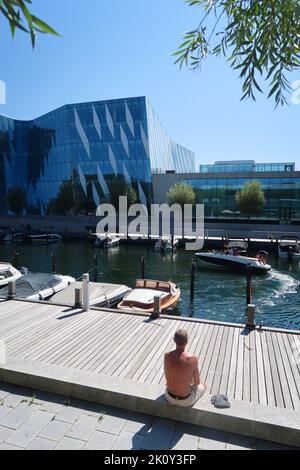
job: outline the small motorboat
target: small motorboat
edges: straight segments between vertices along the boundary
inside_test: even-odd
[[[60,242],[62,240],[62,236],[58,234],[54,233],[49,233],[45,234],[31,234],[26,236],[26,242],[35,245],[39,245],[52,244]]]
[[[106,307],[111,308],[115,306],[123,299],[125,295],[131,291],[129,287],[125,285],[110,284],[104,283],[97,283],[89,282],[89,305],[96,307]],[[51,297],[50,302],[56,304],[71,306],[75,306],[75,289],[82,289],[82,282],[75,282],[68,287],[56,294]]]
[[[141,311],[149,313],[153,313],[154,309],[154,297],[160,297],[161,301],[161,310],[163,314],[175,308],[179,302],[181,293],[179,287],[172,282],[149,280],[137,280],[135,288],[125,296],[121,303],[118,304],[118,309],[126,311]]]
[[[199,259],[204,266],[212,265],[233,270],[237,272],[245,272],[246,269],[251,266],[251,269],[255,272],[265,273],[271,270],[271,266],[267,262],[267,258],[266,260],[267,253],[262,251],[257,254],[256,258],[246,257],[248,256],[242,256],[238,254],[233,254],[229,252],[219,252],[213,251],[211,252],[204,252],[196,253],[197,258]]]
[[[63,275],[42,273],[30,273],[23,275],[16,280],[16,298],[32,300],[46,300],[56,293],[66,288],[76,280],[72,277]],[[0,297],[8,297],[8,288],[6,287],[0,291]]]
[[[107,233],[100,234],[96,233],[96,237],[95,246],[100,247],[106,249],[118,246],[120,242],[120,238],[117,234]]]
[[[291,236],[285,236],[279,241],[278,248],[278,254],[279,258],[287,259],[290,261],[300,261],[300,240],[297,238],[291,238]]]
[[[1,289],[6,286],[7,286],[10,281],[15,281],[22,276],[22,273],[15,268],[9,263],[6,263],[0,262],[0,289]]]
[[[177,249],[177,248],[179,244],[179,239],[175,237],[174,238],[170,237],[162,237],[158,240],[156,241],[155,246],[155,250],[158,251],[171,251]]]

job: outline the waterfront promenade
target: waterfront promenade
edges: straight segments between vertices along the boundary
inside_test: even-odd
[[[92,309],[87,312],[49,304],[14,300],[0,302],[0,338],[6,347],[6,363],[0,366],[0,381],[43,390],[155,416],[261,439],[265,439],[289,445],[300,445],[300,419],[299,415],[300,377],[299,350],[300,332],[269,329],[248,330],[241,325],[225,324],[184,318],[162,317],[153,321],[143,314],[130,315],[114,311]],[[189,350],[200,357],[202,380],[207,383],[209,393],[192,409],[182,409],[168,405],[164,399],[163,355],[172,347],[173,333],[180,328],[184,328],[190,333]],[[227,393],[232,407],[227,410],[216,410],[210,402],[210,396],[219,393]]]

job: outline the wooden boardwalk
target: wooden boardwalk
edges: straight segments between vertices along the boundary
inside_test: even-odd
[[[189,332],[189,351],[196,354],[200,359],[202,381],[206,382],[210,394],[224,393],[233,399],[292,410],[300,410],[300,335],[296,332],[287,332],[272,330],[256,330],[250,332],[238,326],[211,323],[171,317],[151,321],[145,316],[124,314],[110,311],[93,310],[86,312],[53,305],[18,301],[0,301],[0,338],[6,345],[7,357],[11,359],[78,370],[92,374],[99,374],[135,382],[158,385],[164,385],[163,362],[164,353],[172,348],[174,332],[181,327]]]

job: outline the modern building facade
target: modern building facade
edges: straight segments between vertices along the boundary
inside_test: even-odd
[[[218,162],[214,165],[205,165],[201,167],[202,172],[193,174],[175,174],[153,175],[153,183],[154,199],[156,203],[166,203],[166,195],[170,187],[176,183],[183,182],[193,187],[197,197],[197,202],[205,204],[205,215],[207,219],[236,219],[240,217],[235,198],[237,191],[243,188],[246,183],[254,181],[260,182],[266,198],[266,204],[260,218],[266,220],[300,222],[300,171],[295,171],[295,163],[254,164],[256,162]]]
[[[189,173],[195,171],[195,157],[194,153],[172,141],[163,127],[146,97],[122,99],[67,105],[31,121],[22,121],[0,116],[0,214],[10,213],[7,197],[11,188],[21,188],[25,191],[27,200],[25,212],[29,214],[46,214],[60,204],[64,205],[70,194],[83,208],[110,200],[111,188],[115,181],[123,180],[135,189],[141,203],[151,202],[153,197],[151,179],[153,173],[164,173],[168,171]]]

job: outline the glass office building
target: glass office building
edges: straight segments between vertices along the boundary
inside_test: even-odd
[[[206,219],[225,219],[235,220],[241,218],[235,198],[238,190],[242,189],[246,183],[254,181],[260,182],[265,195],[266,203],[262,213],[257,219],[266,220],[300,222],[300,171],[296,171],[294,163],[278,163],[258,164],[253,161],[234,161],[230,162],[218,162],[214,165],[202,165],[203,172],[192,174],[177,174],[153,175],[154,202],[162,204],[166,201],[166,195],[172,185],[181,182],[192,186],[196,193],[197,203],[204,204]]]
[[[70,194],[83,210],[109,200],[114,183],[122,180],[135,189],[141,203],[152,202],[152,189],[151,178],[153,173],[166,171],[190,173],[195,172],[195,158],[194,153],[172,141],[163,127],[146,97],[133,98],[69,105],[63,107],[31,121],[22,121],[0,116],[0,215],[9,213],[7,196],[11,188],[21,187],[26,193],[27,204],[26,212],[30,214],[43,214],[52,212],[60,203],[62,212],[64,203]]]
[[[253,160],[246,160],[242,161],[226,161],[216,162],[213,164],[204,165],[200,165],[200,173],[234,173],[257,172],[286,172],[295,171],[295,163],[257,163]]]

